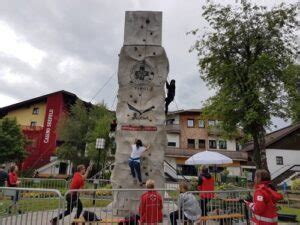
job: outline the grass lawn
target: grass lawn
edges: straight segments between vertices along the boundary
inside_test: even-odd
[[[23,199],[19,201],[19,207],[21,211],[25,212],[29,212],[44,211],[58,209],[59,204],[59,200],[58,199],[50,198],[38,199],[31,198],[27,199]],[[110,200],[106,200],[100,199],[102,200],[96,200],[95,205],[96,206],[93,206],[92,201],[91,199],[81,199],[82,202],[84,207],[106,207],[111,201]],[[6,211],[11,202],[10,200],[2,200],[0,204],[0,215],[3,215],[7,213]]]
[[[290,208],[286,206],[281,206],[281,211],[280,209],[279,213],[292,214],[297,215],[297,221],[300,221],[300,209],[292,208]]]

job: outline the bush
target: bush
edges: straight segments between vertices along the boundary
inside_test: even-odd
[[[292,190],[295,191],[300,191],[300,179],[295,179],[292,183]]]

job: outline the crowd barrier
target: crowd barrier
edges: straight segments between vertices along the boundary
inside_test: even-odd
[[[62,209],[64,208],[63,203],[63,198],[59,190],[51,189],[27,188],[16,188],[0,187],[0,225],[45,225],[50,223],[44,223],[49,220],[53,217],[59,215]]]
[[[64,224],[68,225],[75,224],[82,225],[85,220],[82,216],[90,216],[89,220],[93,220],[95,215],[100,221],[89,224],[117,224],[126,218],[134,219],[134,214],[139,214],[140,204],[140,195],[148,191],[144,189],[92,189],[68,190],[62,196],[60,191],[51,189],[19,188],[0,188],[0,225],[44,225],[49,224],[52,219],[67,211],[56,224]],[[249,190],[239,190],[204,192],[189,192],[185,193],[193,196],[200,206],[204,196],[210,196],[206,203],[206,210],[204,215],[194,220],[187,219],[183,216],[185,212],[188,203],[180,201],[181,195],[178,189],[156,189],[163,200],[162,217],[160,217],[158,211],[155,213],[151,212],[150,219],[158,224],[189,224],[224,225],[228,224],[235,225],[247,225],[249,216],[248,210],[240,199],[246,199],[251,191]],[[175,222],[171,221],[170,214],[179,208],[182,209],[178,211],[179,215]],[[123,203],[118,199],[118,195],[133,196],[137,197],[125,199]],[[81,218],[74,219],[78,209],[80,210],[82,205]],[[17,194],[19,198],[15,205],[9,211],[9,207],[16,198]],[[151,201],[146,208],[146,212],[150,213],[149,209]],[[73,209],[71,215],[68,215],[68,209]]]
[[[59,179],[41,178],[19,178],[19,179],[21,182],[19,186],[19,187],[28,188],[36,188],[57,189],[59,190],[68,189],[69,182],[67,180],[63,179]]]

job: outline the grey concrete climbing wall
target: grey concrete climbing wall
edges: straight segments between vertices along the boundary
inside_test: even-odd
[[[119,85],[118,96],[118,103],[116,112],[118,124],[116,135],[116,139],[117,149],[115,159],[115,166],[111,178],[112,183],[114,188],[123,189],[136,189],[141,187],[134,183],[130,171],[128,164],[128,160],[131,152],[131,146],[135,139],[141,139],[143,143],[151,145],[149,151],[145,152],[141,158],[141,168],[143,181],[150,179],[155,180],[157,188],[164,188],[164,170],[163,165],[166,142],[164,105],[165,93],[164,87],[166,82],[169,68],[168,60],[164,49],[161,45],[162,33],[162,12],[135,11],[126,12],[125,21],[125,28],[124,43],[119,56],[118,81]],[[114,201],[113,206],[115,215],[128,215],[128,212],[136,212],[142,191],[129,192],[127,191],[119,191],[114,194]]]

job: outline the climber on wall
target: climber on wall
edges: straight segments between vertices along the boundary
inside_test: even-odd
[[[137,183],[136,176],[140,184],[140,186],[143,186],[143,182],[142,180],[141,173],[140,158],[143,152],[148,150],[150,148],[150,144],[146,146],[144,146],[141,140],[138,139],[137,138],[132,146],[132,150],[131,155],[129,159],[129,166],[131,170],[131,173],[134,179],[134,183]]]
[[[168,112],[168,107],[170,103],[174,100],[175,94],[175,89],[176,89],[175,85],[175,81],[173,78],[170,83],[170,85],[167,80],[166,83],[167,93],[167,97],[165,99],[165,114],[169,113]]]

